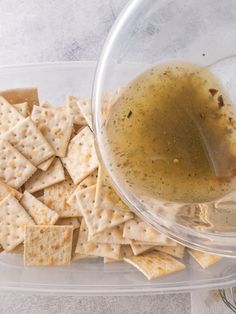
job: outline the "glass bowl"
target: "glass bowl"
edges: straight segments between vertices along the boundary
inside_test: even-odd
[[[112,172],[111,165],[112,161],[104,140],[106,124],[109,117],[107,113],[107,92],[118,90],[126,85],[144,71],[154,65],[175,60],[191,62],[203,66],[209,66],[225,88],[236,87],[236,56],[236,2],[232,0],[221,1],[209,0],[199,2],[194,0],[186,1],[177,0],[173,1],[163,0],[156,1],[150,0],[133,0],[124,9],[114,25],[107,39],[99,61],[95,77],[93,91],[93,124],[99,158],[110,175],[113,186],[124,202],[140,217],[171,238],[187,246],[197,249],[226,256],[236,256],[236,192],[234,191],[220,199],[213,202],[195,204],[170,202],[156,199],[151,199],[145,195],[140,196],[126,184],[125,180],[121,178],[118,171]],[[229,93],[232,101],[235,102],[234,93]],[[121,89],[117,97],[122,93]]]

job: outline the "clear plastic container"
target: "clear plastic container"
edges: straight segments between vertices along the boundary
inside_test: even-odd
[[[150,0],[133,0],[126,7],[116,21],[107,39],[101,55],[96,73],[93,96],[94,112],[94,128],[99,154],[111,178],[114,187],[124,201],[144,220],[173,239],[193,248],[225,256],[236,256],[236,187],[232,187],[231,193],[213,200],[204,201],[200,203],[192,203],[184,200],[180,201],[173,201],[156,197],[140,187],[130,185],[125,174],[120,171],[119,164],[123,160],[115,158],[108,139],[107,130],[109,115],[107,115],[103,95],[106,90],[124,87],[145,70],[154,66],[173,61],[180,61],[193,63],[205,67],[209,67],[216,75],[230,96],[230,101],[235,112],[236,105],[234,92],[236,81],[235,77],[236,55],[236,2],[231,0],[219,1],[209,0],[201,1],[191,0],[187,1],[177,0],[173,1],[163,0],[156,1]],[[220,148],[224,142],[223,136],[219,142],[215,155],[220,156]],[[131,72],[130,62],[137,63],[133,67]],[[145,159],[146,150],[142,153]],[[207,134],[203,134],[207,139]],[[210,144],[206,141],[206,146]]]
[[[236,264],[234,259],[230,258],[225,258],[207,270],[201,269],[187,254],[184,261],[187,269],[178,273],[155,280],[149,281],[138,271],[133,267],[126,263],[103,264],[103,259],[84,260],[73,262],[70,266],[60,267],[23,267],[23,256],[16,254],[12,254],[0,253],[0,290],[20,291],[61,294],[94,295],[125,295],[167,293],[189,291],[193,289],[203,288],[210,289],[231,286],[236,284]],[[65,63],[43,64],[22,66],[0,67],[0,90],[17,87],[37,86],[39,90],[39,95],[41,100],[48,100],[56,105],[62,104],[67,95],[74,95],[80,97],[90,96],[95,69],[96,64],[92,62],[74,62],[70,63]],[[133,65],[126,67],[126,72],[134,75],[137,67]]]

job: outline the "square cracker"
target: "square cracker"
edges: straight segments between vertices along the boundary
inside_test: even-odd
[[[151,252],[145,253],[141,255],[124,258],[125,261],[129,263],[135,267],[145,275],[149,280],[173,273],[181,270],[185,269],[185,265],[182,263],[176,260],[172,257],[162,252],[156,252],[155,251]]]
[[[48,225],[55,224],[59,217],[59,216],[55,211],[48,207],[31,194],[29,192],[25,191],[20,201],[21,204],[27,212],[33,219],[38,225]]]
[[[68,96],[66,100],[66,105],[69,109],[71,114],[73,117],[73,123],[77,125],[83,126],[87,125],[86,119],[85,118],[81,111],[78,103],[78,99],[76,97],[72,96]]]
[[[98,176],[97,187],[95,199],[95,207],[99,207],[104,209],[113,210],[119,210],[126,211],[130,212],[130,209],[128,207],[121,199],[117,194],[113,188],[110,183],[110,179],[105,171],[103,167],[99,167]]]
[[[24,103],[13,104],[14,108],[24,117],[26,118],[27,117],[30,115],[30,107],[28,103],[26,102],[22,102]]]
[[[68,147],[68,151],[66,157],[62,159],[64,165],[71,177],[74,183],[77,184],[81,182],[85,178],[97,168],[98,168],[98,161],[94,145],[94,140],[93,135],[89,127],[85,127],[72,139]]]
[[[155,250],[163,252],[175,257],[180,258],[182,259],[184,256],[185,247],[182,245],[178,243],[177,244],[176,246],[155,246]]]
[[[187,251],[202,268],[205,269],[214,264],[220,260],[222,259],[222,257],[217,255],[213,255],[208,253],[195,250],[191,249],[188,249]]]
[[[0,92],[0,96],[2,96],[7,99],[8,102],[12,104],[17,104],[25,102],[27,102],[30,108],[30,112],[35,104],[37,106],[39,105],[39,101],[37,88],[33,87],[28,87],[30,88],[18,88],[6,90]]]
[[[167,238],[164,234],[162,234],[143,221],[137,217],[133,219],[128,221],[124,224],[124,229],[123,236],[126,238],[142,241],[152,242],[157,244],[158,245],[165,245]]]
[[[29,117],[24,120],[19,122],[16,126],[12,128],[2,136],[6,140],[12,145],[34,165],[36,166],[51,157],[55,154],[54,150],[52,148],[38,129],[32,121],[30,117]]]
[[[0,96],[0,133],[1,135],[13,127],[19,122],[25,119],[24,118],[11,104],[9,104],[7,100]]]
[[[34,173],[37,169],[19,152],[12,145],[6,141],[0,139],[0,180],[12,187],[16,189],[20,188]]]
[[[55,156],[53,156],[43,162],[41,163],[37,166],[38,168],[39,169],[43,171],[49,170],[48,169],[51,165],[53,161],[55,158]]]
[[[0,201],[2,201],[9,193],[13,195],[17,200],[20,200],[21,196],[22,198],[22,193],[11,187],[4,183],[0,181]]]
[[[44,202],[50,207],[56,210],[60,217],[74,217],[81,216],[81,212],[79,207],[78,209],[70,207],[70,206],[66,201],[68,196],[74,191],[75,187],[73,182],[69,176],[67,174],[64,181],[60,183],[56,184],[44,189]]]
[[[24,261],[25,266],[45,266],[62,265],[66,265],[70,264],[71,260],[72,241],[73,233],[73,226],[49,226],[37,225],[35,226],[27,226],[25,229],[25,238]]]
[[[81,190],[88,187],[96,184],[97,182],[98,171],[97,169],[95,170],[79,184],[72,194],[71,193],[67,199],[67,202],[70,206],[72,208],[80,211],[80,206],[77,200],[76,194]],[[80,212],[80,216],[82,215]]]
[[[123,223],[128,220],[133,218],[133,214],[129,212],[122,211],[116,210],[109,210],[101,208],[95,208],[94,205],[96,186],[92,186],[77,192],[77,197],[79,204],[80,202],[80,207],[83,217],[84,217],[90,233],[92,235],[101,232],[106,229],[111,228]]]
[[[0,242],[5,251],[10,251],[14,249],[17,245],[23,242],[24,238],[24,227],[27,225],[34,225],[34,222],[24,209],[19,203],[16,198],[10,194],[0,202]]]
[[[49,143],[53,148],[56,154],[56,156],[63,157],[66,155],[67,148],[71,135],[73,127],[73,119],[70,114],[68,109],[58,110],[55,108],[45,108],[37,106],[34,106],[31,116],[36,125],[45,137]]]
[[[47,171],[43,171],[39,170],[26,182],[25,187],[25,188],[28,192],[33,193],[37,191],[39,191],[48,187],[55,184],[65,180],[64,170],[62,165],[59,159],[57,158],[56,157],[52,164]]]
[[[92,236],[88,236],[90,237],[88,238],[90,242],[99,243],[121,244],[123,245],[126,244],[131,244],[132,242],[131,240],[123,237],[123,230],[124,224],[120,224],[122,225],[118,225],[112,228],[107,229],[103,231]]]
[[[87,242],[88,236],[88,230],[84,219],[82,219],[81,224],[78,241],[76,246],[75,253],[78,253],[84,255],[90,255],[95,256],[106,257],[116,259],[118,259],[120,254],[120,245],[112,244],[103,244],[93,243]]]

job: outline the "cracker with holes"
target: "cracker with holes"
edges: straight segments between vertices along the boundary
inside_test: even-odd
[[[135,256],[133,256],[126,258],[124,258],[124,260],[135,267],[140,271],[150,280],[156,278],[176,272],[185,269],[185,265],[182,263],[176,260],[172,257],[162,252],[158,252],[154,251]]]
[[[17,189],[21,187],[35,172],[37,170],[35,166],[19,152],[12,145],[6,141],[0,139],[0,180],[2,181],[11,187]]]
[[[24,230],[25,226],[30,225],[34,225],[34,222],[17,200],[15,197],[10,194],[0,202],[0,243],[6,252],[13,250],[17,245],[23,242],[24,238]]]
[[[125,257],[126,258],[127,256],[127,258],[134,255],[130,245],[120,245],[120,254],[118,259],[113,259],[105,257],[104,258],[104,264],[106,264],[110,263],[123,261]]]
[[[77,103],[80,110],[80,111],[85,119],[87,124],[92,130],[92,108],[91,99],[87,98],[83,99],[79,99]]]
[[[150,242],[158,245],[165,245],[167,240],[167,237],[159,232],[143,221],[137,217],[136,218],[126,222],[124,226],[123,236],[130,239],[133,239],[141,241],[146,241],[150,243]]]
[[[23,120],[24,120],[24,118],[7,100],[0,96],[0,135],[4,134],[7,131],[13,127],[19,122]]]
[[[55,152],[56,156],[63,157],[66,155],[67,149],[68,144],[70,139],[73,127],[73,118],[70,114],[68,108],[63,108],[63,110],[58,110],[54,108],[45,108],[37,106],[34,106],[31,116],[36,125],[45,137],[49,143],[53,148]]]
[[[64,165],[71,177],[74,183],[74,184],[78,184],[98,167],[98,161],[94,145],[94,140],[93,135],[89,127],[85,127],[72,139],[69,145],[67,155],[66,157],[62,159]]]
[[[90,234],[88,238],[90,242],[101,243],[120,244],[131,244],[132,242],[131,240],[123,237],[123,230],[124,224],[123,224],[110,228],[91,236]]]
[[[188,249],[187,251],[202,268],[205,269],[214,264],[222,259],[222,257],[217,255],[210,254],[208,253],[195,250],[192,249]]]
[[[81,216],[81,213],[80,208],[76,209],[77,208],[72,208],[66,201],[68,196],[74,191],[75,187],[73,182],[69,176],[67,174],[64,181],[60,183],[56,184],[44,189],[44,202],[50,207],[56,210],[60,217],[74,217]]]
[[[99,167],[98,177],[97,188],[95,200],[95,206],[98,207],[109,210],[115,210],[130,211],[126,204],[123,202],[111,186],[109,178],[103,167]]]
[[[29,117],[24,120],[20,121],[17,125],[4,134],[2,137],[6,140],[13,146],[23,155],[34,165],[36,166],[54,155],[54,151],[42,134],[35,125],[32,121],[30,117]]]
[[[80,126],[86,126],[87,124],[86,120],[80,109],[77,98],[73,96],[68,96],[66,100],[66,105],[69,109],[71,116],[72,114],[73,119],[73,123]]]
[[[25,229],[24,261],[25,266],[45,266],[66,265],[70,264],[71,260],[73,230],[73,226],[47,226],[40,225],[36,226],[27,226]]]
[[[37,225],[48,225],[55,224],[59,217],[59,216],[55,211],[48,207],[31,194],[29,192],[25,191],[20,201],[21,204],[27,212],[33,219]]]
[[[26,118],[27,117],[30,115],[30,107],[28,103],[26,102],[22,102],[24,103],[13,104],[14,108],[24,117]]]
[[[122,211],[116,210],[110,210],[99,208],[94,207],[96,185],[95,185],[77,192],[77,198],[80,204],[80,208],[83,216],[84,217],[90,233],[92,235],[101,232],[106,229],[114,227],[123,223],[133,218],[133,214],[129,212]]]
[[[78,242],[76,246],[75,253],[78,253],[84,255],[90,255],[95,256],[106,257],[116,259],[118,259],[120,254],[120,245],[114,244],[104,244],[87,242],[88,236],[88,230],[86,225],[85,220],[82,220],[80,230],[78,241]]]
[[[26,182],[25,187],[25,188],[28,192],[33,193],[39,191],[48,187],[55,184],[65,180],[64,170],[60,161],[57,157],[53,162],[52,164],[47,171],[43,171],[39,170]]]
[[[13,188],[6,184],[0,181],[0,201],[2,201],[9,193],[13,195],[17,200],[20,200],[22,196],[22,193]]]
[[[30,87],[28,88],[20,88],[10,89],[2,91],[0,91],[0,96],[2,96],[11,104],[18,104],[26,102],[28,103],[30,111],[30,113],[34,105],[37,106],[39,105],[38,92],[37,88],[35,87]]]
[[[76,194],[81,190],[96,184],[97,183],[98,171],[97,169],[89,175],[83,180],[81,182],[77,187],[72,194],[71,193],[67,199],[67,203],[71,206],[70,207],[75,209],[76,210],[80,210],[80,206],[77,200]]]
[[[163,252],[175,257],[180,258],[182,259],[184,256],[185,247],[182,245],[178,243],[177,244],[176,246],[155,246],[155,248],[154,249],[158,251]]]

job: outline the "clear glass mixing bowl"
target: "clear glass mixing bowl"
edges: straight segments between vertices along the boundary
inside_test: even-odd
[[[99,157],[110,175],[114,187],[126,204],[144,220],[177,241],[191,247],[227,256],[236,256],[236,190],[215,202],[199,204],[183,204],[151,199],[147,195],[142,195],[142,202],[136,192],[129,189],[123,180],[119,177],[119,172],[111,172],[110,157],[104,143],[104,129],[108,118],[107,111],[107,102],[103,99],[108,91],[113,91],[125,86],[138,75],[151,66],[170,61],[177,60],[192,62],[204,66],[210,66],[211,71],[217,76],[228,93],[233,104],[236,104],[236,0],[217,1],[213,0],[198,1],[192,0],[187,1],[177,0],[133,0],[125,8],[114,25],[108,37],[99,61],[94,82],[93,97],[93,124]]]

